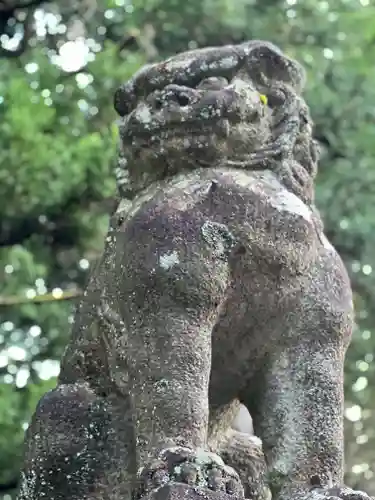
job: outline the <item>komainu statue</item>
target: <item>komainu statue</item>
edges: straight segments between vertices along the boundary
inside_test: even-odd
[[[318,148],[313,139],[310,112],[301,94],[305,77],[301,66],[269,42],[252,41],[238,45],[188,51],[142,69],[115,93],[115,107],[120,117],[120,156],[116,173],[122,200],[111,221],[103,256],[93,271],[78,310],[56,388],[40,400],[27,434],[20,500],[135,500],[182,483],[209,496],[264,499],[271,493],[274,500],[369,500],[367,494],[343,486],[343,361],[352,333],[353,309],[351,288],[343,263],[323,233],[322,221],[314,204],[314,179],[317,170]],[[255,436],[234,430],[232,424],[240,403],[244,404],[252,415]]]

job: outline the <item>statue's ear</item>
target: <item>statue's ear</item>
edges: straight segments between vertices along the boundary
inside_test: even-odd
[[[301,92],[305,84],[305,72],[303,67],[296,61],[284,55],[278,47],[268,42],[257,41],[252,43],[246,57],[246,63],[249,74],[255,82],[264,83],[263,74],[267,80],[276,82],[281,81],[291,85],[298,93]]]
[[[137,100],[142,92],[142,86],[147,79],[149,69],[157,65],[146,64],[134,74],[130,80],[123,84],[115,91],[114,98],[114,102],[113,102],[115,111],[122,117],[130,113],[135,107],[137,103]]]
[[[134,99],[131,90],[127,84],[123,84],[116,90],[113,101],[113,105],[117,113],[121,116],[127,115],[131,111],[133,104]]]

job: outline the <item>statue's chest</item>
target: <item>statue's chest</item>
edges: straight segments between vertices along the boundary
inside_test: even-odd
[[[261,359],[271,345],[293,342],[305,334],[334,338],[341,338],[346,344],[350,338],[353,322],[353,309],[351,288],[345,267],[333,248],[323,236],[317,248],[317,254],[302,274],[293,276],[281,268],[262,267],[259,262],[245,263],[239,271],[234,282],[215,334],[228,344],[229,350],[232,343],[240,344],[245,357],[251,352],[256,352]]]

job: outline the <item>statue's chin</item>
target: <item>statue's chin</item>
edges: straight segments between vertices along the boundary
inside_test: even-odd
[[[252,153],[265,145],[268,136],[266,132],[261,135],[256,134],[253,138],[250,128],[241,130],[231,129],[231,134],[228,136],[213,128],[204,130],[170,130],[147,137],[143,136],[134,136],[130,145],[123,144],[128,152],[128,158],[133,164],[142,165],[145,170],[159,170],[161,174],[165,171],[165,167],[167,163],[169,172],[181,171],[185,168],[214,167],[219,165],[227,160],[240,168],[245,168],[246,160],[250,158]],[[243,144],[246,144],[246,148],[242,148]]]
[[[141,161],[148,164],[153,164],[153,169],[164,170],[165,163],[168,163],[168,171],[177,171],[186,168],[190,168],[202,166],[212,166],[217,165],[223,156],[222,152],[219,148],[212,144],[207,144],[207,141],[196,142],[192,142],[190,137],[186,139],[178,137],[173,137],[157,145],[155,144],[140,148],[132,149],[131,154],[131,159],[132,163]],[[176,168],[172,167],[175,163]]]

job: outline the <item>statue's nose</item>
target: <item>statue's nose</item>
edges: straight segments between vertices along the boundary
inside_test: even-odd
[[[197,101],[198,97],[197,91],[189,87],[182,86],[171,84],[161,90],[157,90],[150,94],[147,99],[147,103],[155,110],[161,110],[165,108],[176,107],[184,107],[192,104]]]
[[[180,120],[182,115],[184,119],[201,118],[205,119],[214,118],[212,119],[225,117],[237,120],[243,119],[246,116],[255,120],[259,112],[259,93],[244,82],[233,81],[230,85],[226,79],[211,78],[203,80],[197,88],[193,88],[181,85],[173,84],[169,84],[165,88],[154,90],[146,99],[146,105],[151,113],[156,112],[160,112],[166,117]]]
[[[233,102],[236,98],[236,93],[229,89],[218,89],[216,90],[209,90],[204,93],[199,101],[199,106],[200,108],[224,109],[228,108]]]
[[[170,84],[162,90],[155,90],[147,99],[147,103],[153,111],[161,111],[165,110],[169,112],[174,112],[189,107],[192,113],[197,115],[206,117],[215,115],[230,108],[237,96],[234,90],[222,88],[203,88],[193,89],[188,87]]]

